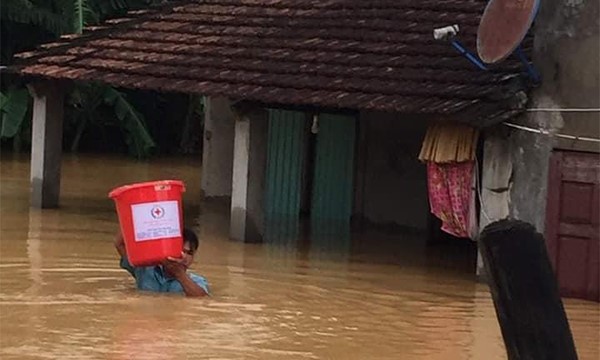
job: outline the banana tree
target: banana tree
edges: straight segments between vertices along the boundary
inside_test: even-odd
[[[138,158],[148,156],[156,145],[147,129],[144,118],[129,101],[125,94],[109,86],[98,84],[77,85],[67,97],[67,113],[73,115],[68,121],[75,122],[77,127],[70,147],[74,152],[78,149],[82,136],[90,125],[116,124],[122,130],[130,153]],[[86,25],[97,23],[110,16],[121,14],[129,9],[152,4],[155,0],[1,0],[0,14],[3,23],[27,24],[43,32],[58,35],[65,33],[82,33]],[[13,88],[2,94],[1,103],[2,122],[0,136],[4,138],[18,137],[31,102],[26,89]],[[112,109],[112,116],[98,117],[100,107]]]
[[[0,109],[2,120],[0,131],[0,136],[4,138],[13,138],[19,131],[25,118],[27,112],[30,105],[30,98],[26,89],[22,88],[13,88],[4,93],[0,92]]]
[[[125,94],[109,86],[101,84],[79,85],[70,95],[68,101],[70,120],[76,127],[70,147],[71,151],[76,152],[79,148],[81,139],[85,131],[94,127],[101,128],[114,125],[120,129],[131,154],[139,158],[148,155],[156,145],[148,131],[143,117],[128,101]],[[107,109],[111,115],[106,118]]]
[[[0,3],[0,15],[3,21],[16,24],[28,24],[42,31],[51,33],[55,35],[60,35],[70,30],[69,24],[65,21],[65,17],[68,16],[69,7],[65,6],[60,6],[60,1],[21,0],[2,0]]]
[[[23,88],[12,88],[5,92],[0,92],[0,116],[1,120],[0,129],[0,138],[13,138],[13,147],[16,152],[19,152],[21,148],[21,141],[23,137],[24,123],[30,108],[31,101],[27,90]]]
[[[77,87],[70,96],[72,104],[77,105],[76,118],[78,125],[77,130],[71,146],[71,151],[77,151],[81,137],[88,125],[94,123],[101,124],[107,120],[99,118],[97,108],[103,104],[112,107],[117,123],[123,131],[130,153],[138,158],[148,156],[155,145],[153,140],[147,129],[144,118],[128,100],[124,94],[112,87],[100,84],[91,84]],[[126,0],[114,0],[107,2],[100,1],[93,4],[87,0],[74,0],[73,28],[75,33],[81,34],[86,26],[97,22],[107,14],[127,9],[132,5]],[[106,7],[108,2],[111,7]]]

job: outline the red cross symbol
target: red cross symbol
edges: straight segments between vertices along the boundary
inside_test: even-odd
[[[164,214],[164,210],[160,207],[156,207],[152,209],[152,216],[155,218],[161,218]]]

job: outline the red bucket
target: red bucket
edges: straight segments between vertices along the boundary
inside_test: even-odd
[[[168,257],[180,257],[183,249],[182,231],[183,227],[182,194],[185,190],[184,182],[172,180],[165,180],[121,186],[111,191],[109,195],[115,202],[122,234],[124,238],[128,261],[134,266],[149,266],[158,264]]]

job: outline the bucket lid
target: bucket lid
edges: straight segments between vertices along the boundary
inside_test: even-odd
[[[131,190],[145,187],[166,186],[180,186],[185,192],[185,186],[183,182],[179,180],[161,180],[159,181],[151,181],[147,182],[130,184],[121,186],[114,189],[108,194],[109,198],[115,198],[119,196],[125,192]]]

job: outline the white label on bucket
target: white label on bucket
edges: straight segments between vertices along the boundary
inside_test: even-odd
[[[178,201],[161,201],[155,202],[131,205],[135,238],[136,242],[181,236]]]

